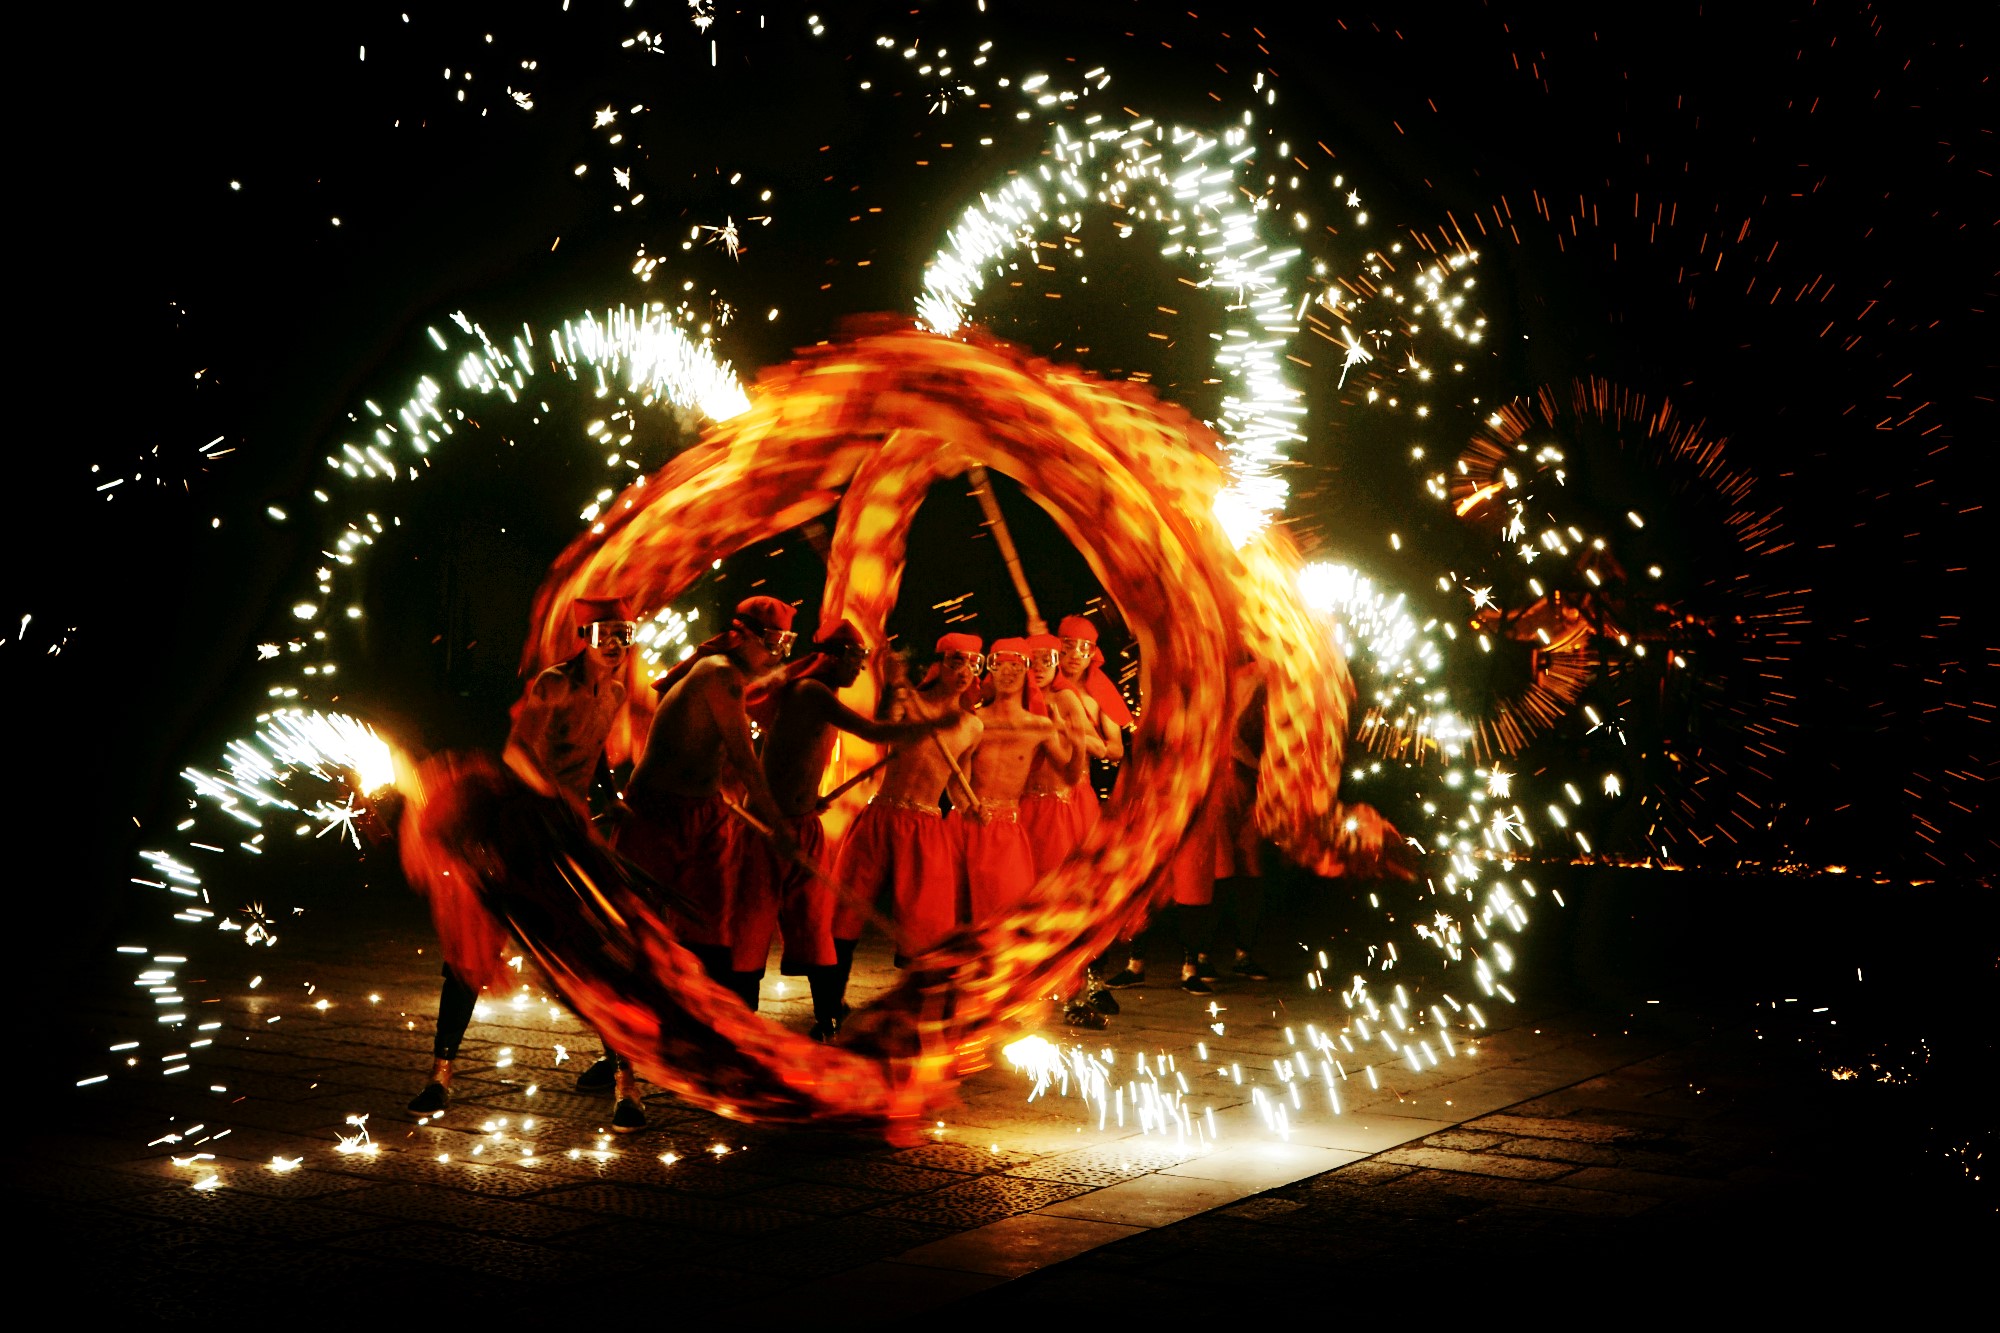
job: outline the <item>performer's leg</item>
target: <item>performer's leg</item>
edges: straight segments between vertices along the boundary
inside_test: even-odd
[[[732,949],[727,945],[714,945],[683,942],[683,946],[696,957],[708,977],[727,987],[731,986],[732,966]]]
[[[764,968],[755,971],[731,970],[723,980],[725,985],[754,1013],[759,1006],[761,982],[765,974]]]
[[[411,1114],[428,1115],[442,1111],[448,1102],[453,1063],[468,1027],[476,1004],[476,993],[447,964],[443,969],[437,1018],[434,1033],[432,1070],[424,1087],[406,1106]]]
[[[830,970],[837,982],[844,1009],[844,996],[850,981],[854,958],[859,944],[859,938],[851,939],[835,938],[834,943],[837,961]]]
[[[1105,983],[1109,988],[1126,988],[1141,985],[1145,982],[1147,959],[1152,943],[1161,930],[1160,914],[1155,910],[1124,943],[1126,957],[1122,967],[1112,968],[1113,956],[1108,953],[1102,964],[1110,971]]]
[[[1217,904],[1233,918],[1234,962],[1232,973],[1245,979],[1267,980],[1270,973],[1255,959],[1258,931],[1261,924],[1264,901],[1264,886],[1260,876],[1234,876],[1218,882]]]
[[[1182,988],[1200,994],[1211,993],[1212,987],[1207,983],[1217,975],[1209,957],[1217,923],[1217,910],[1213,904],[1175,904],[1171,909],[1174,919],[1174,931],[1183,948]]]
[[[609,1057],[614,1065],[614,1104],[612,1128],[615,1133],[628,1134],[646,1129],[647,1121],[643,1105],[643,1091],[627,1057],[613,1053]]]
[[[595,1093],[611,1089],[614,1085],[614,1078],[618,1058],[602,1035],[598,1034],[601,1051],[600,1058],[577,1074],[575,1089],[580,1092]]]
[[[837,960],[832,966],[808,968],[807,974],[812,1000],[815,1022],[810,1034],[816,1041],[829,1042],[837,1032],[849,1009],[844,997],[858,940],[834,939]]]
[[[461,1043],[468,1029],[476,1004],[476,993],[447,965],[443,968],[436,1031],[434,1037],[434,1058],[446,1061],[455,1060]]]

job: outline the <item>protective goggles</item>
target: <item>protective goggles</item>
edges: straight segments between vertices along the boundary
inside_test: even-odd
[[[599,648],[612,644],[629,646],[634,642],[637,626],[633,621],[598,621],[587,626],[585,633],[590,647]]]
[[[1061,652],[1088,655],[1095,651],[1096,645],[1093,641],[1068,637],[1061,639]]]
[[[789,656],[798,637],[795,631],[768,629],[759,632],[759,636],[768,649],[775,655],[781,659]]]
[[[983,654],[955,651],[945,654],[941,661],[947,666],[966,666],[976,675],[981,673],[986,665]]]
[[[1024,668],[1030,665],[1030,659],[1026,654],[1010,650],[991,653],[988,658],[988,667],[995,672],[1003,666],[1018,666]]]
[[[1029,652],[1029,662],[1031,666],[1037,669],[1056,666],[1060,661],[1060,651],[1056,649],[1042,649]]]

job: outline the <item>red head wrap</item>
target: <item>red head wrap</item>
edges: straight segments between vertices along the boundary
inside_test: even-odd
[[[764,594],[743,599],[735,608],[734,622],[754,631],[790,631],[796,614],[794,606]]]
[[[795,615],[795,608],[773,597],[758,594],[740,601],[734,611],[730,628],[698,645],[693,653],[670,668],[665,675],[652,683],[656,694],[663,696],[704,657],[729,653],[741,645],[747,635],[758,635],[771,630],[789,632]]]
[[[576,597],[570,602],[570,615],[573,623],[580,632],[592,624],[606,622],[632,621],[634,617],[630,608],[629,599],[624,597]]]

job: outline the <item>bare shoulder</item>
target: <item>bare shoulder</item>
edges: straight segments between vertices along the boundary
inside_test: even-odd
[[[792,698],[819,716],[832,716],[841,706],[836,692],[821,680],[806,679],[792,682],[787,689]]]
[[[724,693],[732,697],[741,697],[744,691],[742,674],[731,661],[717,653],[697,661],[689,672],[689,684],[705,691]]]
[[[536,675],[531,684],[531,690],[535,697],[542,699],[551,699],[568,692],[571,687],[571,679],[563,663],[546,667]]]

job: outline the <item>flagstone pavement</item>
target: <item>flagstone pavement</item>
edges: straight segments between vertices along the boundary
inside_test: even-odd
[[[1051,1020],[1042,1035],[1108,1054],[1116,1086],[1153,1077],[1189,1086],[1182,1133],[1145,1132],[1133,1098],[1101,1109],[1054,1090],[1040,1097],[1004,1059],[966,1083],[961,1107],[908,1148],[845,1134],[731,1123],[658,1093],[644,1135],[611,1137],[608,1101],[571,1087],[597,1049],[587,1029],[532,988],[485,1004],[463,1052],[450,1109],[428,1124],[402,1109],[424,1080],[437,981],[435,946],[420,904],[404,902],[318,923],[285,948],[228,955],[181,1073],[124,1068],[109,1047],[149,1015],[137,988],[86,999],[109,1079],[51,1097],[10,1173],[18,1281],[69,1293],[77,1308],[151,1320],[307,1322],[363,1317],[396,1327],[522,1315],[616,1319],[677,1312],[733,1320],[1134,1319],[1460,1310],[1489,1317],[1591,1307],[1639,1318],[1672,1310],[1943,1308],[1992,1262],[1992,1191],[1966,1184],[1983,1167],[1916,1112],[1887,1111],[1809,1061],[1784,1056],[1750,1020],[1640,1004],[1492,1004],[1487,1031],[1416,1069],[1383,1046],[1345,1052],[1339,1069],[1301,1055],[1343,1015],[1339,1000],[1293,979],[1219,982],[1211,997],[1159,983],[1117,993],[1124,1010],[1103,1033],[1078,1034]],[[774,1022],[809,1022],[799,983],[770,978],[764,994]],[[859,1000],[889,983],[887,956],[865,946],[854,987]],[[365,1129],[371,1151],[339,1151]]]

